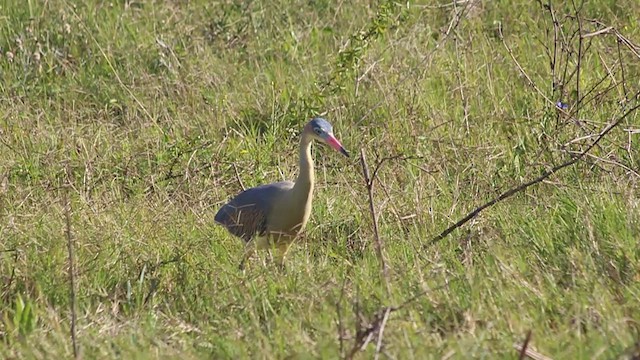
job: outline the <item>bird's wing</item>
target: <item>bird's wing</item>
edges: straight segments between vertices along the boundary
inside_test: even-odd
[[[274,202],[288,190],[293,186],[293,182],[280,182],[247,189],[239,194],[221,208],[215,216],[215,221],[226,227],[231,234],[241,238],[246,242],[250,241],[253,236],[257,234],[261,236],[266,233],[268,217]]]

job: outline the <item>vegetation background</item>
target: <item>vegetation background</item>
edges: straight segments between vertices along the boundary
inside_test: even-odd
[[[571,1],[488,0],[395,2],[391,1],[115,1],[5,0],[0,7],[0,357],[10,359],[67,358],[192,358],[517,358],[534,349],[552,358],[607,359],[632,354],[639,339],[640,127],[636,110],[640,88],[640,4],[637,0]],[[265,259],[255,259],[244,273],[237,270],[243,244],[212,222],[218,207],[245,186],[293,178],[297,169],[297,133],[311,115],[327,116],[344,145],[357,156],[362,148],[374,177],[372,196],[387,273],[381,272],[367,190],[358,156],[347,160],[320,146],[314,149],[319,182],[310,225],[289,256],[287,273],[280,273]],[[429,240],[476,208],[572,159],[577,161],[486,209],[439,241]]]

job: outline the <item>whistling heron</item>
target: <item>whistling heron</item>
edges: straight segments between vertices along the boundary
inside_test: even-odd
[[[268,249],[272,246],[276,247],[277,253],[276,260],[279,267],[284,268],[284,258],[291,244],[298,234],[302,231],[310,217],[315,179],[313,159],[311,157],[311,145],[314,139],[327,144],[337,151],[348,157],[348,153],[334,135],[332,125],[323,118],[316,117],[306,124],[301,134],[299,152],[299,173],[295,182],[285,181],[268,184],[248,189],[237,195],[221,208],[215,216],[215,221],[226,227],[230,233],[242,239],[246,244],[245,251],[240,264],[240,269],[244,268],[245,261],[252,256],[256,249]]]

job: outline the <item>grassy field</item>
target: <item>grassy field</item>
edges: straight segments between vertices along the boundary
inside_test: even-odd
[[[633,108],[639,105],[640,77],[640,3],[635,0],[538,3],[534,1],[419,2],[267,1],[41,1],[7,0],[0,5],[0,359],[72,358],[71,319],[75,316],[78,355],[84,358],[218,358],[358,358],[423,359],[516,358],[529,330],[528,348],[557,359],[617,359],[640,339],[640,122]],[[308,118],[320,114],[332,122],[337,136],[354,156],[347,159],[325,147],[314,147],[318,182],[311,222],[288,256],[287,273],[280,273],[264,254],[251,262],[244,273],[237,269],[244,245],[212,221],[217,209],[242,188],[296,177],[298,133]],[[485,210],[441,240],[430,240],[475,208],[577,156],[611,124],[613,128],[580,160]],[[367,192],[358,155],[363,148],[371,171],[378,166],[372,197],[389,274],[381,274]],[[75,296],[71,296],[69,265],[74,266]],[[558,100],[569,106],[564,112],[555,107]],[[69,261],[68,243],[75,252]]]

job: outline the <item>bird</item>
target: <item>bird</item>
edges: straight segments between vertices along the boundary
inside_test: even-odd
[[[313,160],[311,156],[311,148],[314,140],[327,145],[348,158],[350,155],[333,133],[333,127],[327,120],[321,117],[314,117],[304,126],[300,136],[299,151],[299,172],[295,182],[289,181],[284,181],[267,184],[247,189],[239,193],[219,209],[215,216],[215,222],[223,226],[233,235],[244,241],[245,245],[244,253],[239,266],[240,271],[244,269],[246,261],[258,250],[267,250],[272,248],[276,249],[275,260],[278,268],[285,270],[284,261],[291,244],[304,228],[310,218],[315,181]]]

